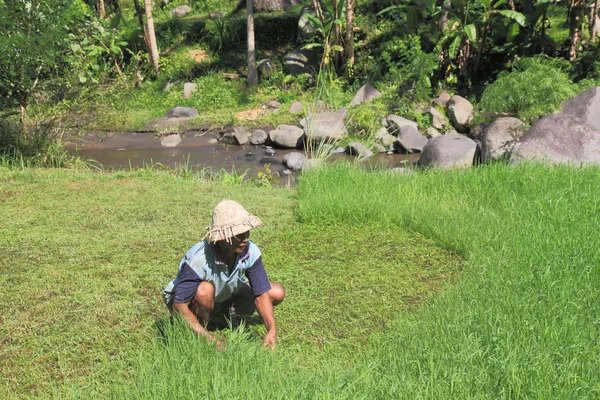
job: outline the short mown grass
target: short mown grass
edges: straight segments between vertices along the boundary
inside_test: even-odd
[[[3,169],[0,179],[0,271],[0,323],[2,380],[0,398],[45,397],[53,393],[57,398],[74,397],[163,398],[170,393],[188,393],[194,377],[189,375],[174,377],[172,373],[206,368],[206,362],[220,361],[213,374],[231,366],[237,370],[241,380],[249,379],[246,356],[267,362],[263,368],[306,374],[321,366],[331,364],[331,374],[355,365],[374,334],[383,332],[398,311],[415,309],[430,294],[459,277],[460,258],[421,236],[394,227],[303,224],[295,213],[297,191],[288,189],[257,188],[248,184],[228,186],[220,183],[178,178],[165,172],[148,171],[107,173],[27,169],[13,170]],[[280,346],[274,355],[264,355],[256,338],[265,328],[253,321],[246,331],[217,333],[230,338],[227,352],[219,354],[186,335],[186,328],[170,326],[167,311],[159,297],[163,287],[176,274],[177,264],[187,248],[200,239],[209,220],[212,208],[221,198],[233,198],[261,217],[265,226],[253,232],[252,239],[260,245],[270,278],[285,284],[288,298],[276,311]],[[191,369],[177,369],[190,364],[189,356],[202,361]],[[169,392],[174,381],[180,389]],[[172,371],[166,367],[184,362]],[[266,390],[260,387],[250,395]],[[231,397],[226,390],[221,397]]]

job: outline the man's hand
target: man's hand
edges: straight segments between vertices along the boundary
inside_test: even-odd
[[[263,336],[263,342],[262,346],[265,347],[272,349],[276,349],[276,345],[277,337],[275,332],[269,332]]]

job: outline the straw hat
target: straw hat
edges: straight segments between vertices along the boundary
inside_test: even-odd
[[[223,200],[213,209],[212,219],[212,223],[207,229],[208,231],[206,237],[211,244],[221,240],[226,240],[231,244],[231,237],[245,232],[253,228],[263,225],[259,218],[248,213],[246,209],[238,203],[232,200]]]

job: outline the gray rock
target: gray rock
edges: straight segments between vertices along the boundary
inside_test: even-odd
[[[415,122],[402,117],[397,116],[392,114],[386,117],[386,122],[383,126],[387,127],[389,133],[393,135],[399,135],[400,129],[406,126],[413,126],[418,131],[418,124]]]
[[[423,149],[419,162],[422,166],[446,169],[459,168],[467,168],[473,165],[478,154],[477,144],[470,138],[463,136],[441,136],[430,139]]]
[[[424,147],[428,142],[428,140],[426,137],[419,133],[417,129],[410,125],[408,125],[401,128],[397,139],[395,143],[395,148],[397,152],[402,153],[417,153],[421,152]]]
[[[168,92],[173,88],[174,84],[173,82],[169,81],[165,86],[164,91],[167,92]]]
[[[166,118],[190,118],[198,115],[198,111],[196,109],[189,107],[174,107],[167,111],[165,115]]]
[[[600,164],[600,132],[595,130],[582,119],[571,115],[559,113],[546,116],[539,119],[522,137],[517,143],[511,155],[511,164],[518,164],[524,161],[532,160],[554,164],[562,163],[587,164]]]
[[[393,144],[396,140],[395,136],[389,134],[388,131],[385,127],[381,127],[375,134],[375,136],[376,140],[384,146],[388,147]]]
[[[251,135],[250,144],[255,145],[260,145],[264,144],[267,140],[268,138],[268,134],[263,130],[258,129],[253,131]]]
[[[296,126],[290,125],[279,125],[276,129],[269,132],[269,137],[272,143],[278,147],[287,148],[301,148],[303,144],[304,136],[304,131],[300,128]]]
[[[436,105],[440,105],[441,106],[446,107],[451,98],[451,96],[446,92],[442,92],[436,99],[432,100],[432,103]]]
[[[433,127],[437,129],[442,129],[446,126],[447,122],[445,116],[436,109],[437,108],[432,107],[428,107],[425,112],[425,113],[429,115],[430,120]]]
[[[345,153],[345,148],[340,146],[333,146],[329,149],[328,154],[331,155]]]
[[[185,4],[184,4],[170,11],[170,16],[180,18],[186,15],[192,11],[191,7]]]
[[[313,6],[309,5],[302,8],[300,14],[298,22],[298,28],[297,41],[301,43],[306,41],[312,38],[317,35],[317,31],[311,22],[309,15],[314,16],[316,15]]]
[[[454,129],[451,129],[445,132],[444,133],[445,136],[461,136],[459,132],[458,131]]]
[[[271,0],[253,0],[254,12],[269,12],[286,10],[297,5],[302,4],[302,0],[279,0],[275,1]],[[241,7],[245,10],[246,8],[246,2],[244,1],[239,3]]]
[[[271,59],[263,59],[258,62],[257,67],[258,72],[260,75],[265,77],[271,74],[276,71],[276,67],[275,65]]]
[[[382,145],[378,143],[374,143],[372,146],[373,150],[374,151],[378,153],[383,153],[387,152],[387,148]]]
[[[488,127],[492,124],[490,123],[482,123],[472,126],[467,134],[468,137],[475,140],[480,140],[483,136]]]
[[[561,105],[562,113],[578,117],[582,119],[595,130],[600,131],[600,86],[596,86],[588,89],[576,96],[567,100]]]
[[[276,111],[277,110],[281,107],[281,103],[279,101],[275,100],[270,100],[263,104],[263,108]]]
[[[272,156],[276,154],[276,151],[273,149],[269,147],[265,150],[265,154],[269,156]]]
[[[283,164],[288,168],[293,171],[297,171],[301,170],[304,163],[306,159],[302,153],[296,152],[292,152],[287,154],[283,158]]]
[[[282,59],[284,70],[287,73],[293,75],[312,74],[319,69],[319,64],[320,60],[319,53],[314,49],[295,49],[285,54]]]
[[[225,12],[221,11],[211,11],[209,14],[209,19],[221,19],[225,17]]]
[[[192,96],[190,95],[197,90],[197,83],[187,82],[184,84],[183,93],[183,97],[184,99],[188,99]]]
[[[214,138],[211,139],[207,142],[212,145],[218,144],[218,139]]]
[[[458,132],[467,132],[470,125],[472,124],[474,116],[474,109],[472,105],[469,101],[458,95],[453,95],[447,105],[447,113],[453,126],[455,127]]]
[[[361,143],[357,142],[351,142],[349,143],[348,143],[345,150],[347,154],[352,155],[363,157],[371,157],[373,154],[373,152]]]
[[[226,133],[222,136],[221,141],[228,144],[240,146],[248,143],[249,139],[248,138],[248,134],[243,126],[236,126],[238,127],[233,127],[231,131]]]
[[[354,106],[372,101],[373,99],[381,97],[383,95],[379,91],[369,84],[364,84],[358,91],[351,102],[350,102],[349,106]]]
[[[289,109],[289,112],[294,114],[295,113],[301,112],[303,110],[303,106],[301,102],[297,101],[296,101],[292,103]]]
[[[439,131],[432,127],[428,127],[425,133],[426,138],[427,137],[430,138],[441,136],[441,134]]]
[[[161,139],[161,146],[166,147],[176,147],[181,141],[181,137],[177,134],[172,134]]]
[[[346,110],[335,112],[322,112],[310,115],[302,119],[300,123],[303,126],[307,139],[314,143],[324,142],[328,143],[343,139],[346,135],[345,118],[347,114]]]
[[[516,118],[508,117],[504,117],[498,119],[489,126],[481,138],[482,148],[481,146],[482,158],[482,162],[494,160],[499,160],[508,159],[516,143],[523,135],[527,131],[528,127],[524,122]]]

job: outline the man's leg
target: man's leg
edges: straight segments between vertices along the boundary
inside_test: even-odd
[[[190,310],[195,314],[201,324],[205,325],[208,323],[211,312],[213,311],[215,306],[214,299],[214,287],[210,282],[206,281],[202,281],[199,286],[195,296],[192,300],[189,305]]]
[[[233,295],[232,300],[236,315],[243,316],[251,316],[256,310],[254,300],[255,302],[255,297],[252,293],[251,288],[247,285],[243,285],[237,293]],[[273,305],[275,306],[281,303],[285,297],[285,292],[281,284],[275,282],[271,282],[271,288],[268,293]]]

